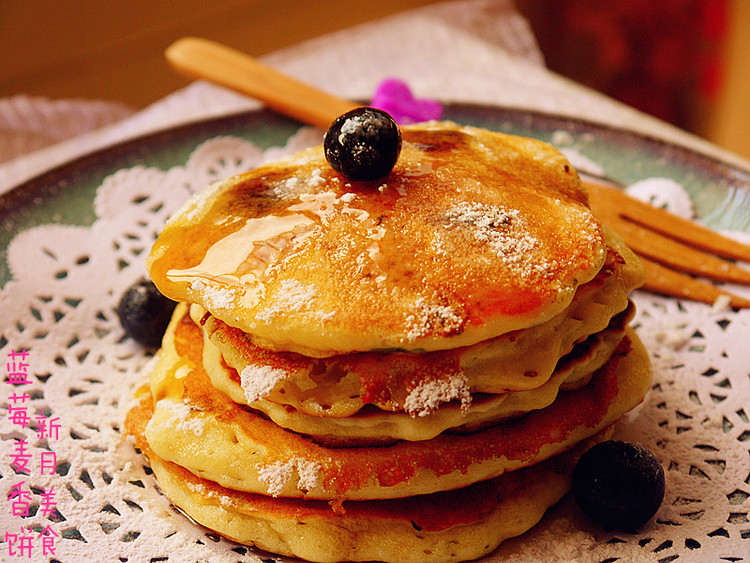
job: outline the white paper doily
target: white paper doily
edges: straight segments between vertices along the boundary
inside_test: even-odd
[[[8,251],[13,278],[0,293],[1,313],[0,357],[5,368],[11,351],[28,350],[29,385],[2,384],[0,399],[0,488],[4,496],[0,510],[0,542],[0,560],[13,560],[8,550],[17,549],[22,535],[29,535],[33,561],[191,562],[285,561],[220,539],[177,514],[163,496],[143,461],[121,435],[122,421],[149,356],[122,334],[114,308],[127,287],[143,276],[145,256],[165,220],[187,196],[214,180],[253,167],[262,161],[319,141],[319,132],[303,128],[283,147],[265,151],[237,138],[215,138],[196,148],[186,164],[165,171],[141,167],[122,170],[106,178],[97,191],[95,205],[97,219],[90,227],[40,226],[18,235]],[[541,524],[527,536],[502,548],[503,561],[657,561],[661,562],[748,561],[750,550],[750,420],[750,375],[747,346],[750,329],[750,311],[736,312],[637,293],[638,314],[635,323],[654,360],[655,384],[645,403],[618,425],[619,438],[641,442],[655,452],[667,472],[666,500],[655,518],[637,534],[607,534],[586,523],[570,498],[552,510]],[[20,484],[30,497],[29,516],[13,515],[9,496]],[[59,420],[59,437],[39,438],[37,434],[37,415]],[[28,442],[30,474],[17,473],[11,465],[21,441]],[[13,406],[27,405],[31,424],[25,428],[13,422]],[[41,458],[56,455],[56,475],[40,475]],[[55,555],[44,555],[42,532],[54,539]],[[48,517],[49,494],[46,507],[42,498],[53,490],[55,509]],[[29,397],[22,403],[9,397],[25,392]],[[501,560],[498,552],[485,560]]]

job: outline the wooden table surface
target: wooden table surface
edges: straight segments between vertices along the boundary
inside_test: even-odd
[[[45,96],[51,98],[77,98],[116,100],[140,109],[188,83],[187,79],[179,76],[166,65],[162,53],[171,42],[188,34],[214,39],[253,55],[258,56],[313,37],[430,3],[436,0],[379,0],[375,3],[355,0],[187,0],[156,2],[149,0],[78,0],[61,2],[5,2],[0,13],[0,98],[20,94]]]

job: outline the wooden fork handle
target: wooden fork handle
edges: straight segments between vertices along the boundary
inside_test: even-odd
[[[641,258],[647,272],[646,282],[642,289],[663,295],[711,304],[715,304],[720,297],[725,296],[729,299],[729,303],[732,307],[745,308],[750,308],[750,300],[744,298],[725,291],[714,285],[701,280],[689,277],[661,265],[646,258]]]
[[[273,110],[302,122],[314,125],[324,130],[328,129],[334,118],[358,106],[352,102],[336,97],[281,73],[261,63],[255,58],[215,42],[199,38],[187,37],[177,40],[165,50],[165,57],[174,69],[192,78],[206,79],[257,99]]]

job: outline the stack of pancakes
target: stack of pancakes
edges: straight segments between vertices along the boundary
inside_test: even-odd
[[[146,455],[165,494],[193,519],[229,538],[275,553],[316,561],[459,561],[478,557],[534,525],[569,489],[569,474],[584,449],[611,436],[611,425],[642,400],[651,382],[647,354],[628,324],[634,310],[627,294],[643,282],[643,270],[636,257],[592,216],[579,177],[559,151],[539,141],[445,123],[403,127],[403,149],[394,170],[380,182],[350,182],[329,167],[319,146],[217,184],[192,199],[167,224],[149,256],[149,274],[162,293],[179,302],[148,386],[139,392],[140,404],[129,413],[127,426]]]

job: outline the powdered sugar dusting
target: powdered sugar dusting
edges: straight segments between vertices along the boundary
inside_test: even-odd
[[[223,309],[227,309],[232,307],[236,296],[235,290],[230,288],[214,288],[209,286],[201,280],[196,279],[191,282],[191,289],[195,292],[201,294],[208,308],[212,310]]]
[[[310,193],[310,189],[324,185],[328,181],[322,174],[322,168],[313,168],[305,179],[300,176],[292,176],[285,178],[274,185],[273,190],[274,195],[280,199],[284,199],[288,200],[298,198],[302,195]],[[329,182],[333,184],[338,184],[338,178],[330,178]]]
[[[291,376],[287,371],[281,369],[268,366],[248,365],[240,372],[241,386],[244,392],[246,400],[250,404],[269,395],[279,382]]]
[[[191,432],[197,435],[202,435],[205,429],[205,423],[203,419],[192,416],[192,410],[190,406],[184,403],[175,401],[168,399],[161,399],[158,404],[159,408],[165,409],[169,412],[170,416],[166,423],[169,426],[177,428],[178,430]]]
[[[444,238],[441,231],[437,230],[433,232],[432,245],[433,253],[442,257],[446,256],[448,252],[446,246]]]
[[[288,482],[291,480],[294,469],[293,460],[287,462],[278,462],[265,466],[260,466],[258,469],[259,479],[263,482],[267,484],[267,493],[275,497],[279,496]]]
[[[258,467],[259,480],[267,484],[267,493],[275,497],[280,495],[285,487],[292,479],[296,470],[298,476],[297,489],[308,492],[320,485],[320,474],[322,470],[321,464],[317,462],[313,462],[300,458],[292,458],[285,462],[278,462],[268,465]]]
[[[571,260],[576,260],[578,256],[545,256],[545,248],[553,241],[542,241],[534,235],[525,218],[519,210],[477,202],[462,202],[445,211],[448,229],[463,229],[477,241],[493,251],[494,257],[506,265],[509,271],[523,279],[530,282],[536,279],[552,279],[556,270],[573,266]],[[566,232],[575,232],[582,244],[581,249],[598,246],[601,227],[588,209],[582,206],[566,206],[559,219],[567,224]],[[563,205],[563,201],[555,200],[555,205]]]
[[[309,491],[316,488],[320,485],[322,465],[317,462],[311,462],[300,458],[296,458],[295,463],[299,477],[297,488],[304,491]]]
[[[424,417],[430,415],[442,404],[455,400],[460,400],[462,412],[466,412],[471,404],[471,397],[467,377],[462,373],[457,373],[450,377],[420,382],[409,394],[404,403],[404,410],[413,417]]]
[[[450,227],[469,229],[476,240],[487,245],[496,253],[497,257],[510,266],[521,266],[525,271],[543,274],[550,270],[550,264],[543,260],[538,260],[538,256],[531,257],[532,252],[540,246],[540,241],[528,231],[518,210],[500,207],[477,202],[462,202],[447,210],[445,214]]]
[[[335,314],[331,311],[324,311],[317,307],[318,290],[313,285],[304,285],[296,280],[282,280],[279,285],[279,289],[276,293],[273,300],[268,300],[267,307],[257,315],[256,319],[268,322],[278,315],[288,315],[294,313],[298,314],[304,312],[309,315],[311,314],[322,321],[330,318]]]
[[[283,280],[280,285],[281,290],[277,299],[277,306],[282,308],[290,312],[296,312],[311,306],[316,296],[317,292],[313,286],[308,285],[304,285],[295,280]]]
[[[465,319],[461,314],[449,306],[435,303],[429,303],[421,297],[415,301],[413,308],[414,312],[406,317],[407,332],[406,338],[411,341],[434,334],[438,334],[446,336],[457,333],[461,330]]]

